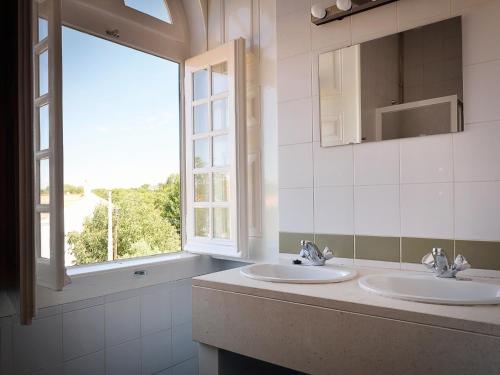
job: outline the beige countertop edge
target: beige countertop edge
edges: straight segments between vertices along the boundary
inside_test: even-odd
[[[249,279],[241,275],[239,269],[228,270],[193,278],[193,286],[213,289],[301,304],[372,316],[440,327],[500,337],[500,305],[470,306],[452,306],[412,302],[383,297],[368,293],[360,289],[357,284],[359,277],[372,273],[391,273],[400,271],[362,268],[358,267],[346,267],[356,269],[359,276],[347,282],[331,284],[295,284],[273,283]]]

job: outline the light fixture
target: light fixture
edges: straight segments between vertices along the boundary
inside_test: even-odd
[[[352,4],[351,0],[336,0],[336,5],[339,10],[346,11],[350,10],[352,8]]]
[[[325,8],[322,6],[318,4],[316,4],[311,7],[311,12],[312,16],[316,18],[321,19],[325,18],[327,13]]]

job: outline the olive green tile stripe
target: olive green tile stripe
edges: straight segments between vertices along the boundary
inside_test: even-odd
[[[455,254],[461,254],[466,258],[473,268],[496,270],[500,270],[500,242],[478,241],[455,240]]]
[[[366,236],[355,236],[355,255],[356,259],[372,260],[394,262],[400,262],[400,237],[388,237]]]
[[[334,252],[334,257],[345,258],[354,258],[354,235],[342,235],[320,234],[315,234],[315,241],[321,251],[326,247],[327,247]]]
[[[422,257],[431,251],[435,247],[442,248],[450,259],[454,258],[454,241],[449,239],[413,238],[403,237],[401,241],[401,261],[408,263],[421,263]]]
[[[314,241],[314,234],[310,233],[297,233],[279,232],[279,248],[281,253],[285,253],[298,254],[300,250],[300,241],[305,240]]]
[[[490,241],[477,241],[404,237],[360,236],[346,235],[301,233],[280,232],[279,238],[280,244],[280,252],[285,253],[297,254],[300,250],[300,240],[314,240],[321,250],[326,246],[333,250],[336,257],[351,258],[361,259],[370,260],[412,263],[419,264],[423,256],[431,251],[433,247],[441,247],[446,253],[451,262],[457,253],[465,256],[473,268],[479,269],[500,270],[500,242]]]

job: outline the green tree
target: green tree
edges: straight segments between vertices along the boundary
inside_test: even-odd
[[[180,250],[180,235],[176,226],[164,213],[163,207],[168,206],[171,212],[175,212],[174,199],[171,184],[167,183],[156,189],[146,186],[136,189],[116,189],[112,190],[113,214],[113,240],[118,258],[125,258],[150,255]],[[67,241],[76,260],[76,264],[81,264],[107,261],[108,211],[107,205],[103,204],[96,207],[92,216],[87,218],[84,223],[82,232],[72,232],[68,234]],[[95,193],[102,197],[107,195],[103,189],[98,189]],[[171,200],[171,204],[164,203],[167,199]],[[179,208],[179,223],[180,227],[180,206]]]
[[[181,235],[181,205],[180,182],[180,178],[179,174],[171,174],[168,178],[166,183],[161,185],[158,191],[156,202],[156,206],[160,208],[163,216],[165,218],[176,228],[178,234]]]

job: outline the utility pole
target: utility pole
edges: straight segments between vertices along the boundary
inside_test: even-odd
[[[113,229],[112,216],[113,212],[112,201],[112,194],[111,190],[109,191],[108,192],[108,239],[107,256],[107,260],[110,261],[114,259],[113,254],[114,256],[113,235]]]

